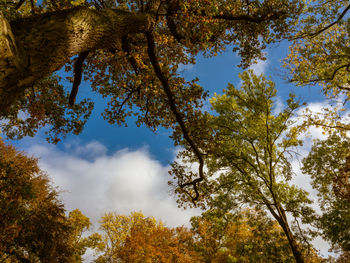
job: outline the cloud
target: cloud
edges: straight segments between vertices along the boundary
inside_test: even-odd
[[[266,69],[268,65],[268,61],[267,59],[265,60],[257,60],[256,63],[252,64],[249,68],[249,69],[253,70],[256,75],[264,74]]]
[[[178,71],[181,72],[185,72],[192,71],[195,67],[195,65],[193,64],[181,64],[183,63],[179,64]]]
[[[292,179],[290,183],[294,184],[310,193],[310,198],[316,202],[313,205],[313,207],[316,211],[320,211],[319,207],[317,203],[317,191],[312,188],[311,183],[311,178],[308,174],[303,174],[301,170],[302,165],[302,161],[309,153],[313,144],[314,140],[323,140],[327,138],[327,135],[324,134],[321,127],[310,126],[306,132],[300,134],[299,139],[303,141],[303,146],[296,148],[296,153],[290,161],[295,175]],[[302,107],[296,112],[296,116],[292,120],[296,123],[293,125],[301,125],[305,119],[304,119],[303,115],[307,107],[312,113],[321,112],[324,107],[332,107],[327,100],[320,102],[309,103],[308,105]],[[276,108],[279,108],[278,103],[279,105],[278,99]]]
[[[274,102],[273,113],[272,111],[273,115],[277,115],[282,112],[285,106],[281,98],[281,97],[278,96]]]
[[[327,137],[327,135],[323,133],[323,129],[320,127],[311,126],[313,127],[309,127],[308,131],[300,135],[299,138],[303,141],[303,145],[297,149],[297,155],[291,160],[291,164],[295,175],[291,181],[291,183],[296,185],[310,193],[309,197],[315,202],[311,205],[317,213],[321,213],[321,211],[317,199],[317,191],[311,187],[311,177],[307,174],[303,174],[301,170],[302,164],[301,162],[303,158],[307,157],[307,156],[311,150],[314,140],[325,140]],[[308,108],[312,113],[325,113],[324,108],[330,108],[334,107],[330,101],[324,100],[325,101],[311,103],[299,109],[296,114],[299,118],[295,116],[296,124],[298,125],[302,124],[304,111]],[[311,242],[319,251],[323,256],[327,256],[331,254],[330,252],[326,252],[331,248],[330,244],[320,237],[317,237]],[[277,105],[276,108],[280,108]],[[279,103],[277,100],[277,104]]]
[[[94,226],[98,226],[98,221],[104,213],[114,211],[123,214],[128,214],[133,211],[141,211],[147,216],[152,216],[163,221],[168,226],[189,225],[189,220],[192,216],[201,214],[199,210],[191,209],[184,210],[177,207],[175,197],[170,195],[167,181],[170,179],[168,175],[168,167],[153,159],[145,148],[132,151],[127,148],[108,155],[105,146],[98,142],[92,142],[84,145],[65,145],[66,151],[61,151],[51,145],[34,145],[25,150],[30,154],[40,156],[39,163],[43,170],[47,171],[55,185],[64,191],[60,194],[68,211],[78,208],[93,221]]]
[[[66,151],[69,152],[73,153],[73,154],[84,158],[93,159],[99,156],[104,156],[107,152],[107,148],[102,144],[96,141],[93,141],[88,143],[84,145],[80,145],[77,141],[73,141],[72,143],[68,143],[64,145]]]
[[[260,60],[255,61],[255,63],[250,66],[249,66],[248,70],[253,70],[254,74],[258,76],[262,74],[265,74],[265,71],[268,65],[268,60],[262,60],[258,59]],[[241,87],[243,83],[243,80],[240,80],[237,86],[237,87]]]
[[[30,154],[40,157],[40,166],[48,172],[55,184],[64,190],[61,195],[68,211],[78,208],[91,219],[94,225],[98,227],[98,221],[103,213],[113,211],[123,214],[128,214],[132,211],[141,211],[147,216],[152,216],[165,222],[167,226],[189,225],[189,220],[192,216],[201,214],[199,210],[190,209],[186,210],[178,208],[174,197],[170,195],[167,183],[169,179],[168,173],[169,167],[152,158],[146,148],[135,150],[123,149],[108,155],[107,148],[99,142],[93,141],[85,144],[74,143],[64,144],[64,151],[52,145],[38,143],[25,149]],[[300,170],[301,160],[306,157],[311,148],[313,139],[325,139],[321,129],[312,127],[307,134],[301,135],[305,142],[304,146],[298,149],[299,157],[292,160],[292,165],[296,175],[291,182],[310,192],[312,200],[316,200],[316,191],[311,188],[309,176],[302,174]],[[330,106],[326,100],[322,102],[312,103],[307,106],[314,112],[319,112],[323,107]],[[329,248],[328,244],[319,238],[312,243],[324,254]],[[274,110],[277,114],[283,108],[283,104],[278,97]],[[303,107],[298,112],[299,116],[306,107]],[[180,150],[176,148],[174,155]]]

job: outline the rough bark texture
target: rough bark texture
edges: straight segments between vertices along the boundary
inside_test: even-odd
[[[0,110],[5,110],[10,103],[9,98],[15,99],[22,94],[26,87],[30,86],[37,80],[61,68],[64,64],[68,62],[70,57],[83,52],[106,48],[111,49],[120,46],[120,42],[122,37],[128,34],[143,32],[151,25],[151,19],[146,15],[142,15],[116,9],[108,9],[100,11],[93,10],[86,7],[76,8],[33,16],[8,23],[1,15],[0,18]]]

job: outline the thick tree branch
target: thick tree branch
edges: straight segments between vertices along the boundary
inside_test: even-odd
[[[175,0],[176,1],[169,1],[167,9],[166,19],[168,28],[169,28],[170,32],[176,40],[180,43],[181,43],[184,38],[185,40],[185,37],[178,31],[177,26],[173,18],[174,15],[178,12],[180,8],[179,6],[179,2]]]
[[[74,70],[74,79],[72,88],[69,99],[69,105],[72,106],[74,105],[78,91],[80,83],[81,83],[83,67],[84,60],[86,59],[89,53],[89,51],[84,52],[80,53],[75,63]]]
[[[191,198],[194,203],[199,199],[198,184],[205,179],[203,168],[204,168],[204,160],[202,154],[200,150],[190,136],[185,124],[183,120],[182,114],[178,110],[176,104],[175,99],[170,87],[168,79],[162,71],[159,64],[156,54],[156,46],[154,37],[151,31],[145,32],[148,47],[147,51],[152,65],[157,76],[161,82],[164,90],[168,99],[169,106],[175,117],[176,121],[180,126],[183,135],[185,139],[190,146],[195,155],[198,160],[199,164],[199,177],[190,182],[184,183],[179,186],[184,189],[186,187],[192,185],[195,192],[195,197],[192,196],[188,193],[191,197]]]
[[[22,6],[25,1],[26,0],[20,0],[16,6],[15,5],[15,10],[17,10]]]
[[[15,10],[17,10],[24,4],[25,0],[20,0],[16,6],[15,5]],[[34,15],[35,12],[34,11],[35,6],[33,0],[30,0],[31,6],[31,11]]]
[[[99,11],[91,9],[87,7],[77,7],[77,8],[62,10],[36,15],[11,22],[11,26],[0,24],[0,111],[5,111],[16,100],[22,96],[25,89],[29,87],[38,80],[61,68],[73,56],[88,51],[93,51],[99,49],[113,49],[120,47],[121,38],[127,34],[135,34],[143,32],[148,29],[151,20],[147,14],[140,14],[117,9],[108,9]],[[10,42],[9,37],[12,30],[15,41]],[[12,65],[7,65],[10,57]],[[3,30],[6,36],[1,35]],[[1,52],[2,49],[6,49],[6,52]],[[0,17],[0,21],[6,21]],[[9,45],[13,42],[15,45]],[[6,48],[14,46],[14,48]]]
[[[182,35],[182,34],[178,32],[176,24],[172,17],[169,15],[166,16],[167,25],[170,31],[170,32],[176,40],[180,43],[186,38]]]
[[[229,14],[223,14],[211,16],[204,13],[202,13],[194,12],[194,15],[201,17],[202,17],[226,21],[242,21],[254,23],[261,23],[265,21],[272,20],[279,18],[283,16],[287,15],[286,11],[276,11],[274,12],[268,13],[261,15],[257,15],[243,14],[239,15]],[[178,10],[168,9],[166,16],[167,25],[170,31],[170,32],[177,41],[181,43],[185,38],[182,34],[178,31],[177,26],[173,18],[174,14],[180,15],[175,12]]]
[[[227,14],[215,15],[211,17],[215,19],[220,19],[228,21],[244,21],[254,23],[260,23],[268,20],[272,20],[278,18],[287,14],[286,11],[278,11],[274,12],[268,13],[258,16],[256,16],[247,14],[235,15],[231,14]]]

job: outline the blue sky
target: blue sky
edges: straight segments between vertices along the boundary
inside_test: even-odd
[[[119,127],[116,125],[110,125],[102,119],[101,114],[104,108],[104,103],[102,99],[99,99],[100,104],[96,104],[95,110],[83,133],[77,137],[83,142],[96,140],[108,146],[110,152],[127,147],[132,149],[136,149],[142,147],[148,147],[149,152],[156,158],[164,164],[172,160],[173,154],[173,143],[168,137],[171,131],[162,129],[154,133],[145,127],[137,127],[131,117],[128,122],[128,127]],[[182,70],[184,76],[188,79],[199,78],[199,84],[209,91],[211,98],[215,92],[220,94],[229,82],[237,86],[240,81],[237,75],[244,70],[237,66],[240,62],[240,58],[230,50],[213,58],[197,57],[197,65],[184,66]],[[302,101],[319,101],[324,99],[318,87],[296,87],[287,81],[284,76],[285,70],[281,68],[281,59],[287,55],[288,49],[288,45],[285,43],[278,45],[276,44],[267,50],[267,60],[259,63],[251,67],[258,73],[264,73],[275,81],[278,91],[278,95],[282,101],[285,100],[290,92],[296,93]],[[76,136],[72,135],[68,139],[76,140]],[[88,89],[90,87],[84,87],[80,90]]]
[[[55,185],[59,187],[62,191],[61,195],[68,211],[77,208],[90,217],[96,228],[99,219],[103,213],[113,211],[124,214],[128,214],[132,211],[142,211],[148,216],[154,216],[158,219],[162,219],[168,226],[189,225],[189,218],[200,213],[198,209],[190,209],[184,210],[177,207],[175,197],[171,195],[167,182],[170,178],[168,175],[169,165],[176,157],[176,150],[168,136],[172,131],[161,129],[155,133],[144,127],[137,127],[131,118],[128,122],[128,127],[119,127],[115,125],[109,125],[100,115],[104,107],[104,101],[98,97],[94,111],[83,132],[79,136],[71,135],[57,145],[51,145],[46,142],[42,132],[33,138],[26,138],[20,141],[12,142],[21,150],[40,158],[40,166],[49,173]],[[211,97],[215,93],[221,93],[228,83],[239,85],[238,73],[243,71],[238,66],[240,58],[229,50],[224,53],[209,59],[198,57],[196,65],[183,67],[183,74],[188,79],[196,77],[200,79],[199,83],[210,92]],[[316,109],[320,109],[326,103],[319,87],[296,87],[286,81],[285,70],[281,68],[281,59],[287,55],[288,49],[287,43],[280,43],[272,46],[266,50],[268,60],[259,62],[251,67],[258,73],[264,73],[275,81],[278,92],[277,106],[281,107],[290,92],[294,92],[303,101],[310,103]],[[308,178],[300,175],[294,182],[304,186],[308,183]],[[319,130],[314,129],[310,132],[314,138],[323,136]],[[90,88],[84,82],[80,88],[80,93]],[[310,139],[307,148],[300,150],[305,155],[311,144]],[[322,250],[326,247],[320,242],[317,246]],[[294,169],[299,170],[297,161]],[[306,189],[311,190],[309,184]]]
[[[173,156],[173,144],[169,137],[172,131],[161,128],[155,133],[143,126],[137,127],[132,116],[127,120],[127,127],[108,124],[101,116],[106,104],[105,100],[94,94],[95,107],[93,112],[82,133],[78,136],[70,135],[62,142],[57,145],[58,150],[65,150],[65,143],[78,142],[82,144],[94,141],[98,141],[107,147],[108,154],[124,148],[137,149],[146,147],[151,155],[163,164],[171,163]],[[205,90],[208,90],[211,98],[215,93],[221,93],[228,83],[239,85],[238,74],[243,71],[238,65],[240,62],[240,58],[230,50],[211,58],[204,58],[200,55],[197,59],[197,64],[182,67],[183,75],[188,79],[199,78],[199,84],[203,86]],[[318,87],[296,87],[286,80],[285,69],[281,68],[281,61],[288,53],[288,43],[281,43],[275,44],[266,50],[267,57],[267,61],[260,61],[256,64],[252,66],[256,73],[263,73],[269,77],[275,82],[280,102],[285,100],[290,92],[295,93],[303,101],[307,102],[322,101],[324,98]],[[79,95],[84,97],[83,92],[90,89],[88,83],[82,83]],[[16,145],[29,145],[33,142],[32,138],[23,141],[15,142]],[[42,134],[35,139],[44,137]]]

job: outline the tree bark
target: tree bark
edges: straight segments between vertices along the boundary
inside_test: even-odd
[[[300,250],[300,248],[297,242],[296,241],[294,236],[289,226],[285,211],[281,206],[281,205],[277,204],[275,205],[276,211],[273,208],[265,198],[263,198],[263,200],[268,209],[272,215],[277,221],[282,228],[288,240],[288,242],[290,246],[294,257],[297,263],[305,263],[305,261]]]
[[[299,247],[295,239],[293,234],[290,229],[288,224],[284,224],[283,226],[281,225],[286,235],[290,246],[294,257],[297,263],[305,263],[305,262]]]
[[[24,90],[40,79],[61,68],[73,56],[88,51],[92,51],[98,49],[113,49],[118,48],[122,37],[129,34],[144,32],[150,27],[152,22],[150,16],[143,14],[139,14],[117,9],[108,9],[99,11],[91,9],[87,7],[76,8],[36,15],[18,20],[12,21],[9,24],[4,17],[0,14],[0,111],[4,110],[11,105],[14,100],[23,94]]]
[[[296,241],[294,236],[289,226],[287,219],[286,214],[284,210],[281,206],[278,205],[278,209],[277,207],[280,216],[277,218],[276,219],[282,228],[287,238],[292,251],[294,257],[297,263],[305,263],[305,261],[300,250],[300,248],[297,242]]]

